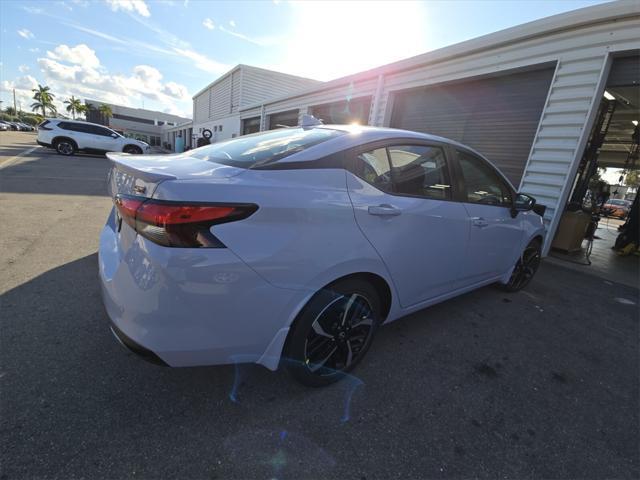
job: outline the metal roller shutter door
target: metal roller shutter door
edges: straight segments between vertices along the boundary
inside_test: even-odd
[[[540,69],[428,87],[397,93],[394,98],[391,123],[392,127],[428,133],[455,140],[474,148],[491,160],[517,187],[521,179],[541,116],[554,72],[555,66]]]
[[[607,83],[607,87],[628,86],[639,85],[640,73],[640,51],[636,51],[630,55],[614,59],[608,79]]]
[[[324,124],[348,124],[356,122],[362,125],[367,125],[368,123],[371,104],[371,97],[367,97],[354,99],[347,101],[343,101],[320,105],[311,107],[311,114],[317,118],[322,120]]]

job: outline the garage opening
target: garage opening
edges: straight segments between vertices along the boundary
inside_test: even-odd
[[[364,97],[310,107],[310,113],[315,117],[322,120],[324,124],[349,124],[356,123],[360,125],[367,125],[371,106],[371,96]]]
[[[242,125],[241,129],[242,135],[260,132],[260,127],[261,119],[258,115],[258,117],[247,118],[242,120]]]
[[[639,236],[640,232],[638,196],[640,160],[640,51],[614,59],[592,130],[581,159],[571,194],[564,211],[551,247],[551,257],[577,265],[588,265],[601,276],[637,287],[640,270]]]
[[[549,64],[524,71],[520,70],[496,76],[479,78],[452,83],[443,84],[396,93],[393,99],[392,115],[390,125],[394,127],[437,135],[461,142],[476,149],[491,161],[517,186],[520,182],[538,126],[556,66]]]
[[[298,109],[271,114],[268,118],[268,130],[292,126],[297,126],[299,122],[298,119]]]

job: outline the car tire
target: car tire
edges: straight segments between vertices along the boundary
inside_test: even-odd
[[[141,148],[137,146],[133,145],[126,145],[123,149],[124,154],[125,153],[132,154],[141,154],[143,153]]]
[[[361,361],[371,344],[381,320],[381,305],[378,293],[372,285],[361,279],[346,279],[332,284],[314,295],[297,317],[289,333],[284,350],[283,360],[287,369],[296,380],[305,385],[316,387],[328,385],[341,379]]]
[[[503,289],[508,292],[516,292],[526,287],[530,282],[537,271],[541,261],[541,243],[539,239],[535,239],[530,242],[519,257],[517,261],[509,281],[503,285]]]
[[[53,146],[58,154],[66,156],[70,156],[75,154],[77,150],[77,146],[74,141],[69,139],[64,138],[56,140]]]

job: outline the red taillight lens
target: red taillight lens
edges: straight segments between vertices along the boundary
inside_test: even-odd
[[[115,200],[115,204],[122,219],[136,230],[139,234],[152,241],[161,245],[172,247],[195,248],[200,247],[219,248],[225,246],[209,231],[213,225],[240,220],[248,217],[257,210],[257,206],[253,204],[188,204],[176,202],[163,201],[123,195],[117,195]]]

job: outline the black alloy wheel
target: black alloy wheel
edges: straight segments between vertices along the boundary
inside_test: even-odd
[[[69,140],[63,139],[56,142],[55,148],[58,154],[69,156],[74,154],[76,150],[74,143]]]
[[[377,293],[373,287],[367,283],[359,280],[349,280],[322,291],[316,295],[304,309],[293,328],[287,347],[284,361],[295,378],[306,385],[315,386],[323,386],[339,380],[359,363],[370,346],[380,321],[380,309]]]
[[[506,290],[510,292],[515,292],[520,290],[528,285],[536,273],[541,261],[541,245],[539,241],[534,240],[526,247],[515,266],[509,281],[505,286]]]

